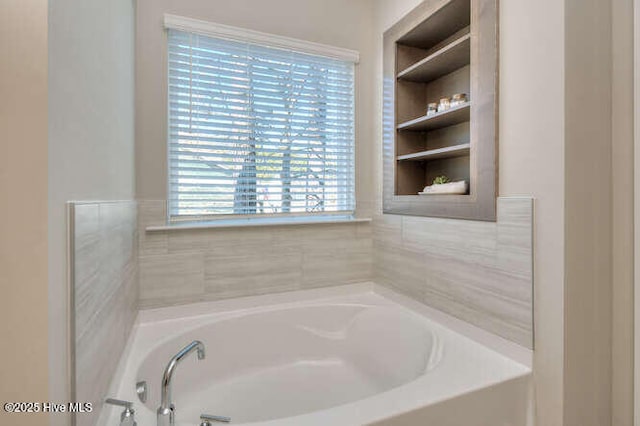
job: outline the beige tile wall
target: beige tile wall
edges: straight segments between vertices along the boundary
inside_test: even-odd
[[[498,199],[498,219],[497,223],[375,214],[373,223],[286,226],[274,227],[158,231],[146,232],[144,227],[166,224],[165,200],[139,201],[140,307],[151,307],[360,282],[372,279],[425,303],[527,347],[533,346],[532,313],[532,199],[516,197]]]
[[[77,414],[76,425],[81,426],[95,424],[103,401],[137,313],[138,281],[136,221],[136,202],[119,202],[89,203],[72,203],[70,209],[73,273],[73,302],[75,315],[73,325],[75,332],[74,365],[75,401],[93,403],[94,409],[90,414]]]
[[[498,219],[496,223],[390,215],[378,215],[374,217],[373,228],[374,250],[374,280],[427,304],[529,348],[533,348],[532,305],[532,241],[533,201],[529,198],[498,198]]]
[[[156,307],[176,304],[336,285],[365,281],[372,278],[372,241],[371,224],[366,223],[278,226],[243,228],[159,231],[145,232],[146,226],[163,225],[166,221],[166,202],[162,200],[140,200],[139,215],[140,307]]]

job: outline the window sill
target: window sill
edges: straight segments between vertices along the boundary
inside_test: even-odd
[[[237,219],[224,219],[212,221],[175,223],[159,226],[149,226],[145,228],[146,232],[158,232],[182,230],[225,228],[239,228],[252,227],[275,226],[292,226],[322,224],[333,224],[362,223],[371,222],[372,218],[359,218],[351,216],[326,216],[322,217],[311,217],[293,218],[289,217],[283,218],[259,218]]]

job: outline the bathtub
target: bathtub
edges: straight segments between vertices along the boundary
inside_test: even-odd
[[[122,357],[108,396],[134,401],[138,426],[155,426],[160,397],[160,380],[168,359],[193,340],[201,340],[206,348],[206,359],[198,360],[195,354],[183,360],[173,374],[172,394],[177,426],[198,426],[201,413],[230,416],[234,425],[271,426],[353,426],[357,425],[530,426],[530,351],[371,283],[195,304],[141,311]],[[104,406],[98,424],[104,426],[119,425],[119,410]],[[143,404],[136,393],[135,383],[147,381],[149,398]]]

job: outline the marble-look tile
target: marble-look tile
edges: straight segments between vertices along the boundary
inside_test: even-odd
[[[321,224],[317,226],[302,226],[296,227],[298,231],[298,237],[302,243],[308,246],[312,246],[318,243],[329,242],[338,242],[346,240],[352,240],[356,238],[357,234],[357,224]]]
[[[168,232],[145,232],[144,228],[141,228],[138,239],[139,249],[139,256],[145,256],[168,254]]]
[[[369,240],[372,241],[373,235],[373,227],[371,223],[369,222],[364,222],[362,223],[358,223],[356,226],[356,234],[357,238],[362,239],[364,238]]]
[[[387,245],[379,241],[374,241],[374,248],[373,263],[374,267],[375,281],[381,285],[385,285],[401,293],[420,301],[424,300],[425,278],[424,270],[425,264],[424,254],[419,252],[393,245]]]
[[[118,309],[119,295],[116,291],[110,298],[103,300],[103,307],[97,312],[95,317],[88,323],[88,328],[92,331],[82,334],[76,341],[75,359],[76,377],[76,400],[81,401],[87,401],[99,407],[108,390],[109,384],[118,362],[122,350],[125,344],[124,325]],[[82,426],[89,426],[94,424],[95,419],[92,412],[88,415],[77,416],[77,425]]]
[[[377,243],[389,246],[400,247],[402,246],[402,216],[398,215],[385,215],[381,214],[375,216],[372,225],[372,237]]]
[[[444,254],[453,257],[463,257],[472,258],[477,262],[485,263],[491,260],[494,256],[496,244],[496,227],[495,223],[475,221],[458,221],[436,218],[406,217],[402,219],[402,241],[405,248],[439,255]]]
[[[372,267],[371,250],[361,250],[337,249],[326,252],[304,250],[303,259],[303,277],[302,288],[314,288],[366,281],[371,275]]]
[[[531,347],[532,343],[532,200],[525,198],[499,198],[498,203],[498,219],[496,223],[374,214],[380,209],[377,202],[359,205],[359,211],[370,211],[374,218],[373,223],[318,225],[141,233],[139,240],[141,261],[140,281],[142,306],[160,306],[331,285],[374,279],[383,284],[460,318],[477,324],[495,333]],[[162,224],[166,222],[166,202],[162,200],[141,201],[138,227]]]
[[[333,224],[319,227],[301,227],[299,237],[302,243],[302,250],[303,254],[302,263],[303,279],[302,284],[303,288],[312,288],[366,281],[372,274],[372,239],[366,235],[361,236],[362,230],[356,225]]]
[[[146,232],[140,239],[140,304],[144,307],[154,307],[233,297],[237,297],[370,280],[372,275],[372,242],[373,228],[370,223],[329,224],[243,228],[227,228],[157,232]],[[140,201],[139,225],[141,229],[164,220],[165,202],[153,201]],[[168,262],[172,265],[170,269],[188,277],[188,286],[180,285],[180,277],[171,277],[171,271],[156,272]],[[201,265],[203,270],[202,287],[199,282]]]
[[[266,227],[262,228],[239,228],[215,229],[207,230],[208,238],[207,236],[208,245],[206,251],[209,256],[224,256],[228,255],[239,256],[247,255],[268,251],[274,242],[274,232]]]
[[[166,200],[138,200],[138,223],[141,230],[145,229],[139,225],[143,224],[146,226],[161,226],[166,224],[167,220],[167,205]]]
[[[81,253],[88,247],[94,247],[100,240],[99,230],[100,224],[100,206],[96,203],[89,203],[87,204],[77,204],[73,205],[73,216],[72,218],[74,230],[74,249]]]
[[[375,202],[359,205],[359,210],[373,213],[374,222],[345,225],[289,226],[266,228],[220,229],[142,233],[139,239],[141,262],[141,306],[160,306],[321,286],[327,286],[372,279],[430,305],[530,347],[532,343],[532,200],[525,198],[499,198],[498,203],[498,219],[496,223],[374,214],[380,208]],[[166,220],[166,203],[163,199],[140,202],[139,227],[163,224]]]
[[[302,254],[293,252],[284,252],[261,250],[261,252],[254,252],[241,255],[226,255],[208,254],[205,263],[205,290],[208,295],[217,294],[222,298],[238,296],[256,295],[271,292],[290,291],[300,288],[302,272],[300,267]]]
[[[486,264],[455,258],[425,254],[424,272],[426,276],[430,278],[432,283],[436,283],[440,280],[446,280],[450,282],[460,283],[459,287],[468,290],[478,288],[501,297],[509,298],[518,301],[531,302],[531,280],[514,273],[496,268],[492,263]]]
[[[139,231],[138,234],[139,255],[144,256],[168,254],[168,234],[165,232],[145,232],[145,226],[157,226],[166,224],[166,202],[162,200],[140,200],[138,206],[138,213],[137,222]]]
[[[140,279],[140,296],[141,300],[149,299],[197,296],[202,294],[204,290],[204,255],[200,253],[181,253],[155,256],[143,256],[139,257]]]
[[[209,230],[179,230],[166,233],[162,233],[167,235],[167,245],[168,253],[183,253],[200,252],[205,251],[208,247],[208,238]]]
[[[375,216],[373,225],[374,251],[374,280],[436,308],[529,347],[533,347],[532,304],[532,249],[533,201],[529,198],[519,197],[498,199],[498,222],[486,222],[387,215]]]
[[[513,202],[503,202],[498,204],[498,216],[503,219],[498,223],[497,232],[497,238],[498,248],[496,254],[496,267],[500,269],[525,278],[530,278],[533,273],[533,261],[532,257],[533,237],[532,221],[533,213],[533,200],[529,199],[523,199]]]
[[[100,209],[98,204],[79,204],[74,206],[72,219],[73,223],[74,252],[73,257],[74,287],[73,291],[75,303],[74,310],[75,321],[78,325],[76,327],[76,336],[82,335],[85,326],[103,302],[102,294],[106,292],[105,280],[101,273],[101,261]]]
[[[425,290],[425,296],[424,303],[451,315],[462,319],[476,326],[499,335],[507,339],[526,347],[531,347],[530,331],[528,327],[522,328],[508,319],[495,315],[492,311],[482,307],[479,308],[468,304],[463,303],[459,300],[449,295],[440,293],[428,287]]]
[[[73,245],[73,281],[74,309],[75,343],[74,352],[75,392],[77,401],[89,401],[99,408],[106,395],[107,390],[137,313],[138,289],[136,203],[132,201],[117,202],[74,203],[71,216]],[[77,417],[77,425],[82,426],[95,424],[99,413],[97,409],[92,413]]]

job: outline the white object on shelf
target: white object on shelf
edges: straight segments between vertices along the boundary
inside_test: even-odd
[[[466,194],[468,189],[468,183],[463,180],[459,181],[442,184],[436,184],[425,187],[422,192],[417,193],[420,195],[445,194]]]

